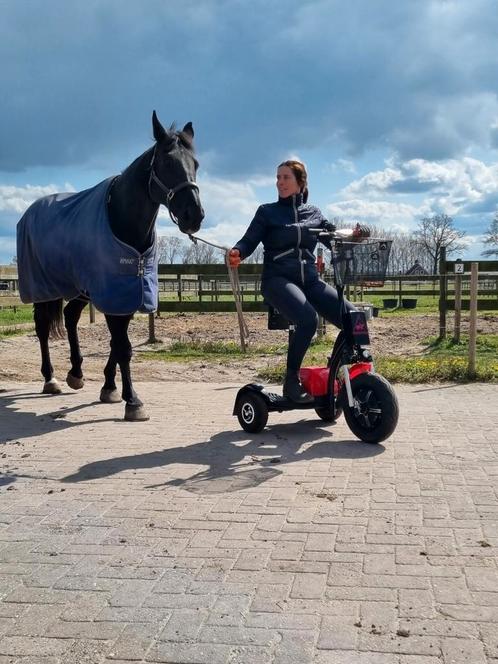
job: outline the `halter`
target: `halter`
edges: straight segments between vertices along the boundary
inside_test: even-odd
[[[178,220],[172,212],[170,208],[170,204],[175,194],[184,189],[189,187],[198,191],[200,190],[198,186],[194,181],[187,180],[179,184],[172,188],[167,187],[159,178],[154,171],[154,164],[157,144],[154,148],[150,164],[150,173],[148,183],[148,190],[150,198],[154,200],[151,191],[151,182],[153,181],[166,195],[166,202],[162,203],[167,207],[171,220],[178,226]]]

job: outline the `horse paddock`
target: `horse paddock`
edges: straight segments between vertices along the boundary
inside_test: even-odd
[[[208,361],[202,358],[185,363],[166,362],[140,358],[143,352],[166,347],[176,341],[214,341],[239,343],[239,332],[235,313],[186,313],[182,314],[164,314],[154,320],[156,336],[161,343],[148,346],[148,316],[137,314],[130,324],[129,334],[133,349],[133,373],[139,381],[159,381],[219,382],[234,380],[245,382],[254,380],[258,367],[282,361],[282,356],[276,357],[269,356],[261,360],[249,357],[240,360],[229,358],[222,364]],[[418,314],[400,317],[378,317],[368,321],[374,358],[383,355],[421,355],[424,351],[423,340],[440,332],[438,315]],[[37,340],[33,332],[23,335],[0,338],[0,381],[38,382],[41,391],[43,379],[41,374]],[[88,315],[83,315],[78,328],[83,359],[83,371],[87,380],[102,382],[104,368],[109,352],[109,335],[104,317],[97,312],[95,323],[90,323]],[[287,331],[267,330],[267,315],[260,313],[248,313],[246,317],[250,333],[249,344],[273,345],[286,343]],[[51,359],[58,379],[63,381],[69,368],[69,352],[67,340],[51,341]],[[478,321],[478,332],[498,334],[498,316],[489,314]],[[468,329],[468,317],[463,316],[462,333]],[[450,318],[447,326],[450,333],[452,322]]]

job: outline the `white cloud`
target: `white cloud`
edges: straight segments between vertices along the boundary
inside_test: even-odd
[[[335,172],[340,171],[353,174],[357,173],[355,165],[353,161],[346,159],[340,158],[335,161],[325,166],[325,170],[328,171]]]
[[[74,191],[73,187],[66,183],[64,189],[52,184],[44,186],[36,185],[26,185],[22,187],[10,186],[0,186],[0,211],[11,212],[16,213],[21,215],[34,201],[41,197],[62,191]]]
[[[266,184],[268,179],[263,177],[255,176],[248,184],[224,179],[205,176],[199,179],[200,195],[206,215],[202,227],[195,235],[219,245],[231,247],[244,234],[260,203],[257,198],[252,186]],[[171,224],[167,210],[161,207],[158,217],[160,234],[174,234],[182,237],[181,233]]]
[[[326,209],[330,217],[338,217],[345,220],[358,221],[362,221],[391,228],[395,226],[401,230],[408,230],[420,216],[427,212],[424,208],[403,203],[384,201],[370,201],[359,199],[348,199],[350,200],[341,201],[327,205]]]
[[[389,167],[381,171],[375,171],[353,182],[342,190],[341,195],[359,194],[366,195],[375,195],[381,192],[391,191],[397,193],[415,193],[422,190],[439,192],[451,190],[455,195],[462,195],[475,198],[498,189],[498,163],[487,164],[471,157],[465,157],[459,160],[431,161],[420,159],[415,159],[403,162],[396,167]]]
[[[438,162],[416,159],[403,162],[395,166],[391,163],[387,168],[369,173],[341,190],[340,197],[346,199],[352,197],[370,201],[393,198],[406,197],[418,198],[423,197],[422,207],[433,212],[443,212],[450,215],[462,214],[473,211],[489,212],[495,209],[498,198],[498,163],[487,164],[482,161],[469,157],[465,157],[460,160],[455,159]]]

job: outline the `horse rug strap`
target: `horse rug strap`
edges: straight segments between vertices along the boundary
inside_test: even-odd
[[[137,311],[152,313],[157,309],[158,293],[157,265],[158,261],[157,240],[155,234],[153,243],[143,254],[116,238],[111,230],[107,209],[107,197],[109,188],[114,178],[108,178],[92,188],[76,193],[60,193],[41,198],[29,207],[17,225],[17,252],[20,296],[24,303],[49,301],[61,298],[69,300],[83,294],[88,296],[97,309],[109,315],[128,315]]]

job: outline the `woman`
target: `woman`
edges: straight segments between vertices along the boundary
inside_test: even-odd
[[[306,168],[300,161],[288,160],[278,165],[276,186],[278,191],[278,201],[260,206],[244,235],[229,252],[230,266],[236,267],[255,250],[261,241],[264,247],[264,261],[261,290],[265,300],[294,324],[295,330],[289,342],[286,373],[283,388],[283,395],[297,403],[310,403],[314,398],[305,391],[299,377],[299,371],[306,352],[317,329],[318,314],[340,328],[341,314],[336,290],[319,278],[314,252],[317,242],[317,234],[308,232],[312,229],[324,228],[328,221],[317,207],[307,204],[308,193]],[[346,302],[347,309],[355,309],[350,303]],[[350,238],[352,232],[346,231]]]

